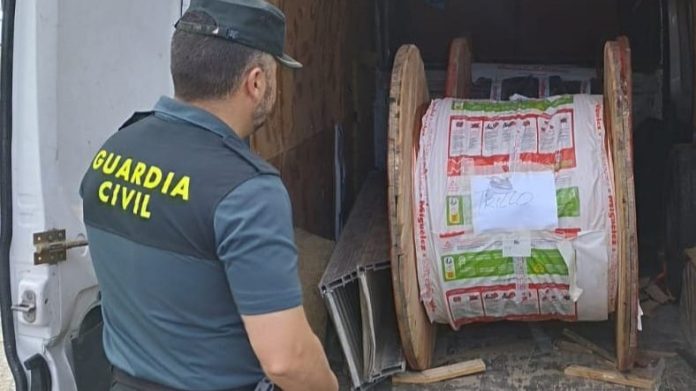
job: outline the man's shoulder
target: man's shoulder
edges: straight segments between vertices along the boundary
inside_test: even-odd
[[[245,146],[236,145],[240,141],[229,139],[225,139],[225,143],[231,153],[235,154],[251,167],[259,174],[275,177],[279,177],[280,175],[279,171],[271,164]]]
[[[261,174],[268,175],[280,175],[275,167],[256,154],[240,139],[234,135],[222,136],[199,125],[166,117],[154,112],[139,112],[130,117],[104,145],[120,149],[139,150],[146,155],[152,155],[159,151],[163,152],[165,159],[169,161],[172,155],[177,153],[177,145],[181,151],[189,150],[195,145],[201,145],[209,152],[204,156],[198,156],[196,160],[201,163],[203,171],[210,171],[210,167],[226,167],[240,174],[245,173],[250,176]],[[189,161],[180,163],[189,166],[196,166],[195,162]],[[218,176],[222,173],[218,170],[214,170]],[[161,142],[166,139],[165,145]]]
[[[265,204],[272,207],[285,207],[289,202],[289,195],[283,182],[279,176],[273,174],[261,173],[261,174],[251,177],[234,188],[227,195],[221,202],[229,204],[239,204],[239,206],[252,202],[257,205],[261,205]]]
[[[215,209],[215,220],[222,227],[229,221],[238,220],[257,220],[262,216],[271,216],[275,219],[292,219],[291,202],[287,190],[280,177],[275,175],[261,174],[248,179],[234,188],[220,200]]]
[[[154,115],[154,111],[149,111],[147,112],[136,112],[126,121],[119,127],[119,130],[122,130],[141,121],[142,120],[151,116]]]

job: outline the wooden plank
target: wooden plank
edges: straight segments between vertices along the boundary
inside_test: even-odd
[[[630,51],[627,39],[621,37],[616,41],[607,43],[605,47],[605,82],[605,106],[608,144],[613,161],[615,188],[615,201],[617,220],[617,243],[618,247],[616,333],[617,367],[622,371],[630,369],[634,364],[637,347],[638,287],[638,261],[634,174],[633,167],[632,134],[632,85]]]
[[[449,97],[463,99],[469,97],[472,81],[472,54],[470,40],[467,38],[458,38],[453,40],[450,47],[450,51],[446,82],[445,97]]]
[[[597,369],[574,365],[566,368],[564,372],[567,376],[577,377],[600,381],[643,389],[654,390],[659,377],[649,378],[645,378],[629,374],[627,375],[613,370]]]
[[[486,364],[480,359],[469,361],[450,365],[431,369],[420,372],[408,372],[397,375],[392,378],[393,384],[429,384],[448,380],[470,375],[481,373],[486,371]]]
[[[412,45],[403,45],[397,53],[393,69],[391,85],[388,139],[388,201],[390,236],[390,254],[392,266],[395,306],[404,353],[410,367],[415,370],[428,369],[431,365],[436,329],[430,322],[421,303],[417,275],[413,218],[413,182],[412,177],[415,149],[420,128],[420,116],[429,102],[429,96],[423,63],[418,48]]]
[[[664,304],[669,302],[673,299],[665,293],[657,285],[653,283],[648,286],[645,290],[648,295],[656,302],[659,304]]]
[[[588,349],[597,355],[610,362],[615,363],[615,358],[609,352],[590,341],[568,329],[564,329],[563,336],[570,339],[576,343]]]

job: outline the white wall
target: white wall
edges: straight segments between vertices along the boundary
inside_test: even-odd
[[[172,90],[169,73],[169,43],[175,22],[181,14],[182,0],[22,0],[17,2],[15,55],[13,157],[14,234],[11,256],[13,279],[12,284],[16,303],[23,289],[31,288],[46,300],[40,300],[37,315],[40,321],[30,324],[16,321],[20,359],[24,360],[35,353],[43,353],[52,367],[54,390],[68,391],[74,388],[67,351],[70,339],[87,310],[96,303],[98,291],[88,251],[70,250],[68,261],[55,266],[33,266],[32,234],[53,228],[66,228],[69,240],[84,234],[78,186],[91,158],[103,141],[119,127],[135,110],[149,110],[161,94],[170,94]]]

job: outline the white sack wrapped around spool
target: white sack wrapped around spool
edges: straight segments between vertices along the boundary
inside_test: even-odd
[[[603,96],[575,95],[506,102],[445,99],[433,101],[423,120],[414,176],[414,217],[418,272],[422,300],[431,321],[450,324],[455,329],[466,323],[505,320],[536,321],[554,319],[570,321],[604,321],[616,305],[616,240],[612,172],[605,142]]]

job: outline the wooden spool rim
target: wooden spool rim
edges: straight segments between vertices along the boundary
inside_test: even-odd
[[[469,38],[461,37],[453,40],[450,47],[449,58],[446,80],[445,96],[459,99],[469,98],[470,94],[472,82],[472,55],[471,44]]]
[[[632,91],[631,56],[630,46],[627,38],[621,36],[617,41],[607,42],[605,48],[604,89],[608,147],[613,156],[618,255],[617,272],[616,337],[617,370],[626,371],[633,367],[637,353],[638,343],[637,333],[638,311],[638,256],[635,190],[633,173],[632,116]]]
[[[403,348],[406,359],[412,369],[423,370],[431,367],[436,335],[436,328],[429,320],[420,300],[420,293],[416,271],[415,246],[413,235],[413,200],[412,195],[414,158],[417,153],[423,116],[428,109],[430,101],[425,76],[424,65],[418,49],[412,45],[404,45],[398,51],[394,63],[390,96],[389,138],[390,144],[388,154],[390,227],[392,271],[396,311]],[[459,38],[452,41],[447,79],[448,95],[462,98],[467,96],[471,83],[471,55],[469,39]],[[408,212],[405,217],[398,214],[399,207],[405,205]],[[403,241],[403,227],[411,227]],[[405,83],[413,83],[416,91],[405,87]],[[396,142],[396,140],[404,141],[411,149]],[[412,191],[407,191],[402,186],[409,186]]]
[[[388,198],[390,237],[390,253],[392,269],[395,308],[404,355],[410,367],[415,370],[424,370],[431,367],[436,335],[436,327],[431,323],[421,303],[417,275],[413,229],[413,184],[412,179],[415,147],[420,130],[420,117],[430,101],[424,67],[419,50],[413,45],[403,45],[397,53],[394,64],[391,83],[388,145]]]

